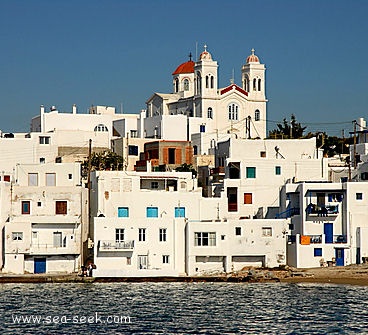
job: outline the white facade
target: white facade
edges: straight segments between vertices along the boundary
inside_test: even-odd
[[[83,248],[86,243],[88,235],[87,212],[87,190],[81,186],[80,164],[75,163],[62,163],[58,164],[30,165],[21,165],[17,166],[15,183],[12,185],[9,217],[5,224],[4,236],[5,246],[5,262],[3,271],[13,273],[46,273],[59,272],[68,273],[77,272],[82,264]]]

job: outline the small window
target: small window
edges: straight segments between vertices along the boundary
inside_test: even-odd
[[[38,174],[36,173],[29,173],[28,176],[28,186],[38,186]]]
[[[259,121],[260,119],[260,112],[261,111],[257,110],[255,112],[255,118],[254,116],[255,121]]]
[[[45,164],[45,158],[43,157],[41,157],[39,161],[40,161],[40,164]]]
[[[207,110],[207,118],[212,119],[213,119],[213,111],[212,107],[209,107]]]
[[[159,231],[159,241],[162,242],[166,242],[167,240],[167,229],[165,228],[160,228]]]
[[[225,235],[221,235],[221,240],[225,240]]]
[[[169,255],[164,255],[163,254],[162,259],[163,264],[169,264]]]
[[[193,153],[194,155],[198,155],[198,148],[195,144],[193,147]]]
[[[205,125],[200,125],[200,132],[203,133],[205,132]]]
[[[10,182],[10,175],[4,175],[4,181],[6,182]]]
[[[12,232],[12,240],[15,241],[22,241],[23,239],[23,232]]]
[[[183,84],[184,88],[184,91],[189,91],[189,80],[187,79],[184,80],[184,86]]]
[[[322,257],[322,248],[314,248],[314,257]]]
[[[68,179],[71,180],[73,178],[72,174],[68,174]]]
[[[356,200],[363,200],[363,193],[356,193]]]
[[[30,201],[22,201],[22,214],[30,214]]]
[[[185,207],[175,207],[175,218],[180,218],[180,217],[184,218],[185,216]]]
[[[139,152],[138,146],[134,145],[129,145],[128,148],[128,154],[134,156],[138,156]]]
[[[262,158],[266,158],[266,151],[261,151],[260,154],[261,159]]]
[[[50,144],[50,137],[48,136],[40,136],[39,139],[39,144]]]
[[[38,231],[33,231],[32,234],[32,239],[38,239]]]
[[[124,242],[124,229],[122,228],[119,228],[115,229],[115,239],[116,243],[119,243]]]
[[[126,265],[131,265],[131,257],[126,257]]]
[[[39,200],[39,202],[37,202],[37,206],[40,207],[42,206],[42,204]]]
[[[235,227],[235,235],[237,236],[241,236],[241,227]]]
[[[281,166],[275,166],[275,174],[277,175],[281,175]]]
[[[158,216],[158,207],[147,207],[146,210],[146,217],[153,218],[157,218]]]
[[[159,183],[156,181],[152,181],[151,184],[151,189],[158,189],[159,187]]]
[[[271,237],[272,235],[272,228],[270,227],[262,227],[262,236],[265,237]]]
[[[138,239],[141,243],[142,242],[146,241],[146,229],[144,228],[139,228],[138,234],[139,233]]]
[[[129,217],[129,208],[127,207],[119,207],[118,210],[118,217]]]
[[[246,178],[256,178],[256,167],[247,167],[246,170]]]
[[[95,126],[94,131],[97,132],[108,132],[108,128],[103,124],[97,124],[99,125]]]
[[[252,204],[252,193],[244,193],[244,204]]]
[[[64,215],[67,214],[67,201],[56,201],[56,209],[55,213],[58,214]]]
[[[56,186],[56,174],[54,173],[46,173],[46,186]]]

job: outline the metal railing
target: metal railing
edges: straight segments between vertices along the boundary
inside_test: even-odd
[[[129,250],[134,249],[134,240],[120,241],[111,241],[101,240],[103,241],[99,241],[99,250]]]

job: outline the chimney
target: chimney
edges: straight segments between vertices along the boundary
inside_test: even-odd
[[[76,104],[73,104],[72,108],[72,112],[73,114],[77,114],[77,108]]]

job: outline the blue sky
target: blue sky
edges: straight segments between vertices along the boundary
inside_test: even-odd
[[[366,116],[368,97],[368,47],[367,43],[368,23],[368,1],[315,0],[303,1],[276,0],[256,1],[241,0],[237,1],[164,1],[160,0],[144,1],[91,0],[85,1],[59,0],[1,0],[0,5],[0,129],[9,132],[28,131],[31,118],[39,113],[41,103],[47,108],[55,104],[60,111],[70,112],[73,104],[77,104],[79,112],[86,112],[90,104],[123,107],[125,113],[135,113],[145,107],[145,102],[153,92],[172,92],[171,74],[179,64],[187,60],[189,52],[196,53],[196,43],[200,52],[205,44],[219,64],[219,87],[228,86],[234,68],[236,83],[240,84],[240,69],[253,47],[266,67],[266,92],[268,100],[268,129],[276,128],[276,122],[295,114],[298,121],[308,126],[307,131],[327,131],[332,135],[340,135],[343,128],[346,133],[352,130],[352,120]]]

